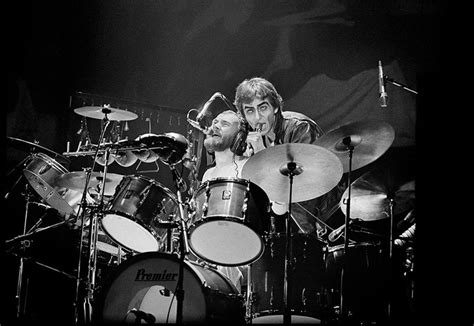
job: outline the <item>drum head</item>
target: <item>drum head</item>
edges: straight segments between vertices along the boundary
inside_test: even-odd
[[[264,247],[264,243],[262,239],[255,231],[243,224],[232,219],[222,219],[214,218],[205,220],[204,223],[198,223],[190,234],[190,246],[193,252],[198,256],[203,259],[213,263],[225,266],[239,266],[248,264],[258,259],[263,253]]]
[[[176,290],[178,282],[180,262],[176,255],[161,253],[144,253],[132,257],[121,264],[109,279],[100,296],[98,308],[101,313],[100,322],[113,323],[140,323],[133,311],[133,309],[152,315],[156,324],[176,324],[177,306]],[[236,317],[230,304],[230,298],[223,294],[236,294],[237,291],[230,281],[216,271],[195,264],[184,260],[183,277],[183,287],[185,291],[183,305],[183,323],[203,323],[223,313],[222,318],[230,320]],[[211,317],[210,312],[219,307],[205,306],[209,304],[218,304],[218,301],[212,302],[221,298],[228,298],[220,307],[222,311],[215,310]],[[221,295],[209,300],[205,298],[213,294],[213,290]]]
[[[128,249],[138,253],[158,251],[160,246],[158,241],[149,230],[139,224],[128,218],[117,214],[108,214],[102,218],[101,223],[103,229],[106,234],[116,242]]]

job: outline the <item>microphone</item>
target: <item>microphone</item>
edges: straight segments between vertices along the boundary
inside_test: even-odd
[[[208,110],[210,106],[211,103],[218,97],[222,97],[222,94],[219,92],[215,92],[211,97],[203,106],[202,110],[199,112],[196,118],[197,122],[200,122],[205,114]]]
[[[193,127],[205,134],[207,134],[207,128],[202,128],[199,123],[189,118],[187,118],[187,122]]]
[[[380,60],[379,59],[378,66],[379,74],[378,78],[379,86],[379,93],[380,105],[382,108],[387,107],[387,100],[388,96],[385,90],[385,82],[382,68],[382,64]]]
[[[129,313],[133,313],[136,317],[136,320],[137,324],[140,320],[144,320],[146,323],[150,324],[154,324],[156,320],[155,316],[149,313],[139,310],[135,308],[131,308],[133,309],[129,310]]]

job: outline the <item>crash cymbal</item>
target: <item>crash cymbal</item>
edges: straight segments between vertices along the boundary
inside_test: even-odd
[[[382,121],[368,120],[349,123],[332,130],[326,134],[317,139],[314,144],[330,150],[339,157],[343,165],[344,174],[349,171],[349,150],[346,144],[348,141],[352,147],[353,145],[352,165],[350,170],[354,171],[369,164],[374,161],[387,151],[393,142],[395,135],[393,127],[389,124]]]
[[[74,112],[82,116],[103,120],[106,116],[108,120],[115,121],[129,121],[137,119],[138,115],[132,112],[120,109],[112,108],[107,105],[102,106],[90,106],[78,108],[74,109]]]
[[[32,153],[35,152],[40,152],[48,155],[54,158],[58,157],[63,159],[68,162],[70,160],[60,154],[40,145],[36,143],[34,143],[24,140],[12,137],[7,137],[8,143],[9,143],[14,147],[18,149],[23,151]]]
[[[370,171],[364,174],[353,182],[351,186],[350,219],[359,219],[365,221],[374,221],[384,219],[390,217],[390,201],[393,201],[393,211],[394,215],[408,211],[414,207],[415,193],[415,180],[405,181],[404,179],[411,178],[402,172],[396,173],[396,167],[383,166]],[[347,188],[342,196],[340,204],[341,209],[346,216],[347,214],[347,204],[349,188]]]
[[[342,174],[342,165],[338,157],[330,151],[322,147],[310,144],[298,143],[292,143],[288,144],[282,144],[267,148],[250,157],[243,167],[242,172],[242,178],[247,179],[261,187],[267,194],[270,200],[285,203],[289,202],[290,179],[288,175],[289,165],[295,164],[292,191],[292,203],[304,201],[318,197],[328,192],[340,181]]]
[[[73,172],[65,173],[58,177],[55,181],[55,186],[62,187],[78,191],[83,191],[85,187],[87,174],[85,171],[77,171]],[[104,196],[111,196],[115,194],[115,189],[122,179],[123,177],[122,175],[110,173],[107,173],[105,183]],[[102,184],[103,176],[103,172],[92,172],[88,186],[89,189],[92,189],[98,193]]]

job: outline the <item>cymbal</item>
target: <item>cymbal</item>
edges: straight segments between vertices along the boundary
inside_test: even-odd
[[[102,106],[90,106],[82,107],[74,109],[74,112],[82,116],[97,119],[104,119],[106,116],[108,120],[115,121],[129,121],[137,119],[138,115],[132,112],[120,109],[112,108],[107,105]]]
[[[314,144],[330,150],[339,157],[343,165],[344,174],[349,171],[349,150],[345,142],[349,141],[353,148],[352,163],[351,170],[353,171],[365,166],[374,161],[387,151],[393,142],[395,135],[393,127],[386,122],[373,120],[361,121],[348,123],[330,131],[316,140]]]
[[[415,180],[402,180],[410,177],[403,173],[394,173],[396,168],[392,168],[384,166],[367,172],[353,182],[351,186],[350,219],[360,219],[364,221],[374,221],[384,219],[390,217],[390,202],[393,201],[393,211],[394,215],[404,212],[414,208],[415,192]],[[347,204],[349,187],[343,194],[340,203],[341,210],[347,216]]]
[[[267,194],[270,200],[288,204],[290,191],[289,165],[295,165],[292,190],[292,196],[291,203],[300,202],[318,197],[326,193],[336,186],[340,180],[342,175],[342,165],[338,157],[330,151],[324,148],[312,144],[298,143],[292,143],[288,144],[282,144],[267,148],[250,157],[243,167],[242,172],[242,178],[247,179],[261,187]]]
[[[134,150],[133,153],[138,156],[139,159],[143,160],[143,155],[147,159],[149,158],[154,161],[159,158],[163,163],[170,165],[176,164],[182,161],[188,147],[188,140],[183,135],[172,132],[158,135],[150,133],[144,134],[136,138],[135,141],[138,145],[143,147],[143,149]]]
[[[60,157],[69,162],[69,159],[68,159],[60,154],[49,149],[38,144],[17,138],[11,137],[7,137],[8,142],[14,147],[23,151],[28,152],[39,152],[50,155],[51,156],[55,158]]]
[[[78,191],[83,191],[85,187],[86,182],[87,172],[83,171],[77,171],[73,172],[65,173],[56,178],[55,183],[56,186],[62,187]],[[118,174],[108,173],[107,174],[105,182],[104,196],[111,196],[115,194],[115,189],[123,178],[123,176]],[[93,189],[99,192],[99,188],[102,184],[103,176],[103,172],[92,172],[88,186]]]

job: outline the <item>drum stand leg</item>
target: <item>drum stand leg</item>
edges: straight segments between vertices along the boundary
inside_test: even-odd
[[[21,297],[23,285],[24,258],[23,255],[20,257],[19,266],[17,283],[16,300],[16,316],[19,320],[25,313],[23,305],[22,307],[22,301]],[[26,200],[24,220],[23,231],[23,235],[25,235],[27,226],[28,214],[30,200],[30,196],[26,188]],[[23,241],[21,247],[21,248],[24,253],[26,246],[25,240]]]
[[[177,190],[177,196],[180,215],[179,217],[180,221],[180,242],[179,273],[178,277],[176,293],[177,301],[177,309],[176,324],[179,325],[183,324],[183,306],[184,296],[185,292],[183,287],[184,275],[184,261],[185,257],[189,252],[189,247],[187,235],[187,231],[185,222],[184,217],[185,217],[181,193],[181,191],[185,191],[185,184],[174,165],[170,165],[170,167]]]

